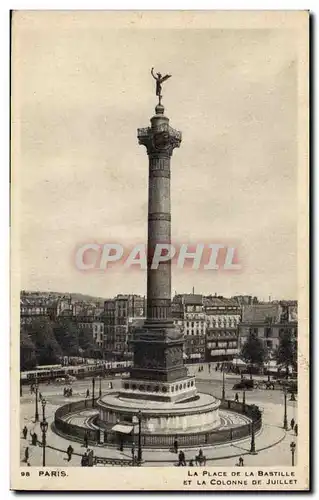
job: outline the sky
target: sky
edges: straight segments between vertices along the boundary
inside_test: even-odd
[[[117,267],[106,271],[81,272],[75,267],[74,252],[80,244],[94,242],[122,242],[127,248],[146,241],[147,231],[148,160],[145,148],[137,143],[137,128],[148,126],[156,102],[150,68],[173,75],[163,86],[163,103],[171,126],[183,132],[182,146],[174,151],[171,164],[172,241],[177,242],[214,242],[235,244],[242,267],[240,271],[201,271],[172,268],[172,288],[174,293],[190,293],[194,287],[196,293],[225,295],[248,294],[263,298],[297,298],[297,53],[295,32],[287,29],[197,29],[186,23],[184,30],[159,26],[151,29],[139,29],[133,22],[125,27],[110,22],[109,13],[36,13],[17,14],[13,24],[13,61],[12,77],[14,109],[13,118],[17,125],[17,142],[15,202],[18,206],[21,289],[83,293],[103,297],[124,293],[146,294],[146,273]]]

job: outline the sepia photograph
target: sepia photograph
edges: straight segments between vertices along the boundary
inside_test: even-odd
[[[309,13],[305,11],[208,12],[90,11],[13,11],[11,23],[11,194],[12,198],[11,271],[12,312],[11,345],[11,485],[13,489],[142,490],[308,490],[309,484],[308,153],[308,76]]]

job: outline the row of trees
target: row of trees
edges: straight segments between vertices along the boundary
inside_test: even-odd
[[[71,320],[64,318],[54,322],[46,318],[34,319],[32,323],[21,326],[20,337],[20,370],[26,370],[31,369],[37,365],[59,364],[62,356],[102,357],[101,351],[94,343],[92,336],[92,332],[88,329],[79,329],[75,323]]]
[[[293,337],[291,330],[286,330],[282,335],[280,339],[279,344],[275,352],[275,359],[278,366],[282,366],[285,368],[287,376],[288,377],[290,366],[295,371],[297,371],[297,345],[296,341]],[[250,333],[246,343],[243,345],[240,356],[250,367],[255,366],[261,366],[269,361],[269,355],[268,351],[265,347],[263,342],[256,333]],[[252,378],[252,373],[250,373],[250,374]]]

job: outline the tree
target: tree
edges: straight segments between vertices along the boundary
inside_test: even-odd
[[[289,375],[289,367],[295,367],[297,363],[297,354],[296,343],[293,337],[291,329],[287,329],[282,332],[280,338],[279,345],[276,352],[276,357],[277,365],[284,365],[286,372],[287,379]]]
[[[25,327],[22,326],[20,330],[20,369],[21,371],[25,370],[29,370],[33,369],[36,365],[36,349],[34,344],[27,334]]]
[[[55,337],[59,344],[62,350],[64,355],[69,356],[78,356],[80,344],[79,343],[79,332],[77,327],[75,323],[71,320],[67,318],[60,318],[53,328]]]
[[[37,318],[30,324],[26,325],[26,331],[35,347],[36,360],[39,365],[55,364],[59,363],[62,353],[61,348],[54,335],[52,322],[46,317]]]
[[[249,366],[250,374],[250,378],[252,378],[252,366],[257,365],[261,366],[264,362],[266,353],[265,350],[264,345],[261,339],[259,339],[257,333],[250,332],[249,336],[246,342],[243,346],[241,352],[241,357]]]
[[[93,336],[92,332],[89,328],[85,327],[79,330],[79,343],[84,352],[84,356],[87,357],[94,357],[94,354],[97,348],[93,340]]]

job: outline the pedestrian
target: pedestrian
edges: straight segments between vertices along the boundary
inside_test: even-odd
[[[71,387],[70,390],[70,397],[72,397],[73,391]]]
[[[295,422],[294,418],[292,418],[290,423],[291,427],[292,432],[294,430]]]
[[[134,462],[135,458],[135,444],[133,441],[131,451],[132,455],[132,459]]]
[[[87,431],[84,436],[84,447],[87,448],[88,446],[88,436]]]
[[[178,443],[177,438],[175,438],[174,443],[173,447],[174,445],[174,450],[177,455],[178,451]]]
[[[66,387],[64,387],[63,394],[64,398],[66,395]]]
[[[244,466],[244,459],[241,457],[239,457],[239,466]]]
[[[237,392],[236,391],[235,398],[235,402],[239,402],[239,396]]]
[[[31,434],[31,442],[34,447],[35,445],[36,447],[37,443],[38,438],[36,433],[35,432]]]
[[[25,425],[22,432],[23,434],[23,438],[26,439],[27,437],[28,430],[26,426]]]
[[[185,454],[184,453],[181,449],[178,456],[179,461],[178,465],[181,466],[186,466]]]
[[[90,396],[90,392],[88,388],[86,392],[86,397],[89,397]]]
[[[72,446],[70,444],[67,449],[68,462],[71,461],[72,455],[74,450]]]
[[[94,458],[94,454],[93,450],[88,450],[88,466],[92,467],[93,466]]]
[[[42,401],[42,395],[40,391],[39,394],[39,400]]]
[[[298,436],[298,424],[295,424],[294,431],[296,436]]]
[[[81,460],[81,466],[88,466],[88,457],[86,452],[85,452],[82,457]]]
[[[24,462],[27,463],[28,463],[29,457],[29,448],[27,447],[26,446],[25,451]]]

